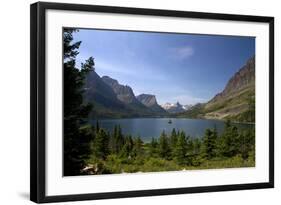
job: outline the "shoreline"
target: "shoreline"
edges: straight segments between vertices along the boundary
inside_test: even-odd
[[[106,118],[92,119],[88,119],[91,121],[108,120],[118,120],[139,119],[169,119],[173,120],[174,119],[180,119],[197,120],[204,120],[211,121],[226,122],[227,120],[211,118],[195,118],[177,117],[170,117],[166,116],[162,117],[148,117],[142,116],[144,117],[132,117],[114,118]],[[255,122],[246,122],[232,121],[230,120],[231,123],[236,124],[240,124],[255,125]]]

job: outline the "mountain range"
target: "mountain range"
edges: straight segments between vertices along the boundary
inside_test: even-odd
[[[86,102],[89,102],[93,104],[94,108],[91,114],[91,117],[115,118],[124,117],[153,117],[162,116],[168,113],[158,105],[155,95],[146,94],[142,94],[136,97],[131,86],[119,84],[118,80],[106,76],[100,77],[95,71],[91,71],[87,76],[84,91],[85,89],[84,97]]]
[[[174,103],[166,103],[162,105],[161,105],[163,109],[165,109],[167,112],[172,113],[180,113],[188,110],[193,106],[191,105],[183,105],[178,102]]]
[[[91,117],[113,118],[132,117],[161,117],[165,116],[174,117],[199,118],[212,119],[230,119],[241,122],[253,122],[255,114],[255,57],[251,57],[242,68],[231,77],[222,91],[217,94],[210,100],[206,103],[199,103],[195,105],[182,105],[178,102],[174,103],[167,103],[160,106],[157,101],[156,96],[152,94],[141,94],[137,96],[135,95],[133,90],[130,86],[120,84],[117,80],[107,76],[100,77],[95,71],[91,71],[87,76],[84,91],[85,89],[85,100],[92,103],[94,107]]]

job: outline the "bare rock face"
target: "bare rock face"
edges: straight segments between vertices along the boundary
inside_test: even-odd
[[[142,95],[138,95],[137,98],[139,101],[148,107],[150,107],[156,104],[157,104],[156,98],[155,95],[147,94],[140,94]]]
[[[254,122],[255,110],[254,108],[255,106],[255,57],[251,57],[241,69],[232,76],[226,85],[223,91],[214,96],[204,107],[205,118],[218,119],[231,119],[235,121]]]
[[[141,102],[141,103],[155,112],[160,113],[166,113],[166,112],[157,102],[155,95],[147,94],[141,94],[136,97],[139,102]]]
[[[94,70],[87,75],[84,89],[85,91],[84,96],[84,100],[93,104],[95,108],[91,113],[91,117],[102,117],[106,118],[127,117],[155,116],[167,114],[157,103],[155,96],[148,104],[148,106],[139,101],[134,94],[133,90],[130,86],[126,85],[119,84],[118,81],[107,76],[100,77]]]
[[[233,77],[231,77],[226,86],[222,92],[217,94],[214,98],[209,101],[209,103],[215,102],[223,99],[240,91],[247,88],[255,85],[255,57],[251,57],[247,62],[239,71],[235,73]]]
[[[112,88],[114,92],[117,96],[118,99],[122,102],[126,104],[135,103],[137,102],[137,100],[135,96],[131,87],[126,85],[121,85],[117,80],[113,79],[108,76],[103,76],[102,79],[104,82]]]
[[[91,102],[95,101],[96,103],[104,105],[104,106],[113,107],[117,109],[124,109],[124,107],[123,103],[118,100],[117,96],[111,88],[111,87],[106,84],[95,71],[91,71],[86,78],[85,89],[85,95],[86,101]]]

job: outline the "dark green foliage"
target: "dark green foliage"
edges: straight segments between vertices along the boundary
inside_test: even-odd
[[[176,128],[173,128],[171,134],[170,141],[171,147],[173,150],[176,146],[178,138],[178,135],[175,129]]]
[[[95,126],[96,132],[98,132],[100,128],[98,120],[96,122],[96,128]]]
[[[86,75],[89,71],[93,71],[95,70],[94,68],[95,62],[94,64],[94,59],[93,57],[89,57],[89,59],[87,59],[85,63],[81,63],[81,66],[82,70],[80,71],[84,72],[82,71],[86,72]]]
[[[98,159],[106,159],[106,157],[109,153],[109,137],[107,133],[106,133],[104,129],[97,129],[93,145],[93,152],[94,156]]]
[[[201,140],[197,138],[196,138],[192,140],[193,144],[193,151],[192,149],[193,153],[193,154],[198,155],[200,152],[202,144]]]
[[[254,130],[242,132],[238,132],[237,128],[228,121],[225,125],[225,129],[221,136],[219,136],[215,127],[212,129],[207,129],[203,138],[191,138],[182,131],[173,130],[169,136],[163,131],[159,139],[152,138],[149,143],[144,143],[140,137],[134,138],[129,135],[125,137],[120,127],[117,125],[112,133],[106,133],[104,129],[99,127],[98,122],[92,134],[94,134],[93,153],[93,157],[89,162],[93,168],[89,174],[99,174],[114,173],[148,171],[165,171],[187,169],[220,168],[235,167],[241,167],[254,166],[255,137]],[[116,143],[109,145],[109,150],[103,148],[108,146],[108,141]]]
[[[141,156],[142,156],[144,151],[143,148],[143,142],[139,136],[134,140],[133,153],[134,153],[134,157]]]
[[[171,155],[171,149],[170,151],[169,141],[167,136],[165,132],[163,131],[159,139],[159,155],[160,157],[165,159],[169,159]]]
[[[152,138],[151,143],[149,145],[149,156],[152,157],[158,157],[159,153],[159,148],[158,150],[159,145],[156,139],[154,138]]]
[[[75,60],[75,57],[79,54],[78,49],[80,47],[81,41],[73,43],[72,44],[73,38],[73,32],[77,32],[79,30],[73,29],[65,29],[63,33],[64,52],[64,60],[66,60],[66,59],[70,61],[73,60]]]
[[[254,129],[246,131],[245,131],[241,134],[240,132],[239,137],[239,142],[240,146],[239,147],[239,153],[241,153],[241,158],[242,156],[243,160],[247,160],[248,159],[251,152],[252,151],[256,150],[255,149],[254,144],[255,146],[255,136]]]
[[[133,154],[134,142],[131,136],[131,135],[127,136],[125,138],[124,146],[122,147],[121,154],[122,157],[132,157]]]
[[[75,60],[78,53],[78,49],[81,42],[72,43],[73,39],[72,33],[77,31],[70,29],[65,29],[63,34],[64,40],[64,101],[68,103],[64,103],[64,175],[68,176],[71,175],[76,175],[80,173],[82,168],[85,166],[85,161],[89,158],[91,150],[90,143],[92,139],[91,131],[91,127],[81,127],[87,121],[88,115],[90,111],[92,106],[89,104],[83,104],[83,88],[85,76],[94,66],[93,60],[89,59],[80,70],[75,67]]]
[[[205,134],[203,138],[203,145],[204,157],[207,157],[205,158],[210,159],[216,156],[217,146],[217,131],[215,127],[213,130],[209,129],[206,129]]]
[[[187,140],[184,132],[181,132],[179,136],[175,147],[174,156],[176,161],[180,164],[186,164],[187,162],[187,156],[186,158],[187,152]]]
[[[222,136],[220,137],[219,146],[218,144],[220,156],[221,155],[227,157],[232,157],[238,154],[240,142],[239,144],[239,135],[237,127],[231,125],[230,120],[226,121],[224,130]]]
[[[118,154],[121,150],[124,144],[124,139],[120,125],[116,126],[114,128],[113,136],[110,143],[111,151],[113,153]]]

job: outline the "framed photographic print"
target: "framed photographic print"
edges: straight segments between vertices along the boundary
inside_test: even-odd
[[[40,2],[31,5],[31,183],[31,200],[37,203],[98,199],[237,190],[267,188],[274,188],[274,17],[268,17],[134,8]]]

